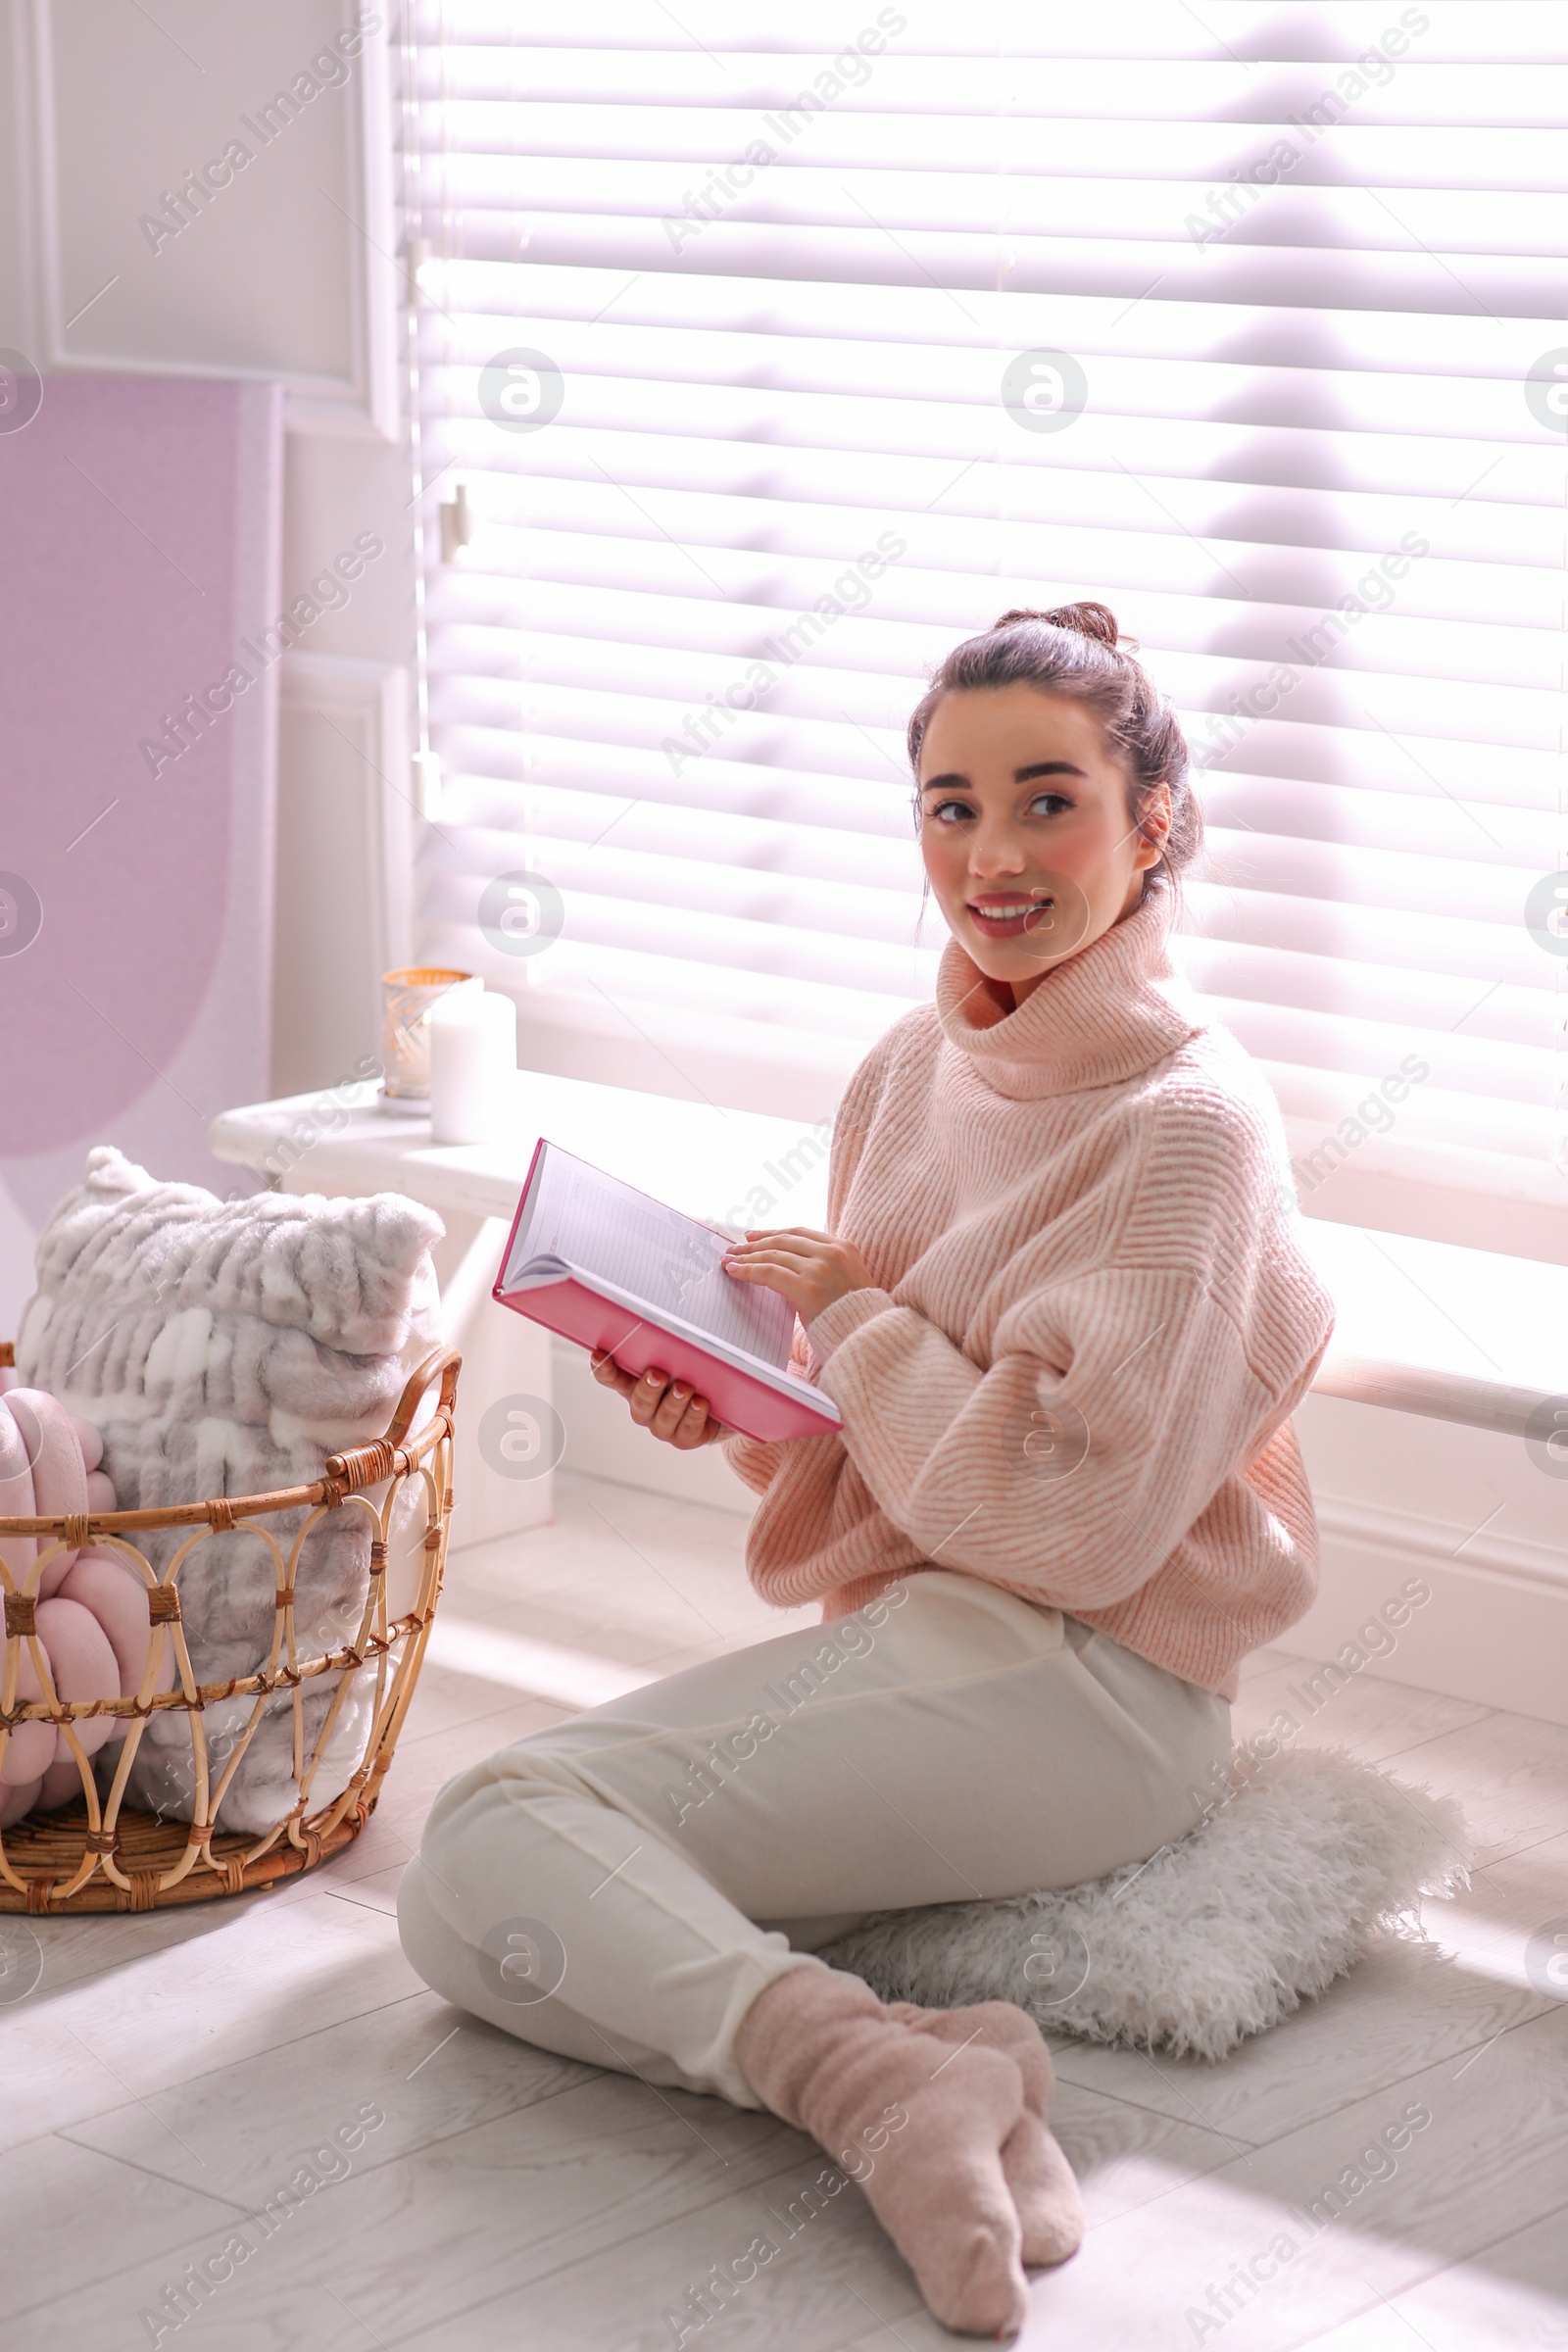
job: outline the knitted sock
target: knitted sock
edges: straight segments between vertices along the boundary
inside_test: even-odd
[[[763,1989],[742,2022],[734,2048],[741,2070],[766,2108],[810,2135],[858,2181],[878,2218],[908,2264],[933,2316],[955,2331],[997,2336],[1016,2331],[1027,2313],[1027,2285],[1020,2263],[1021,2227],[1001,2157],[1024,2113],[1022,2077],[1009,2055],[995,2047],[957,2047],[934,2066],[930,2035],[893,2018],[862,1980],[822,1966],[795,1969]]]
[[[1002,2049],[1018,2068],[1024,2086],[1025,2111],[1001,2152],[1004,2173],[1017,2209],[1022,2230],[1022,2262],[1030,2267],[1057,2264],[1076,2251],[1084,2234],[1085,2221],[1080,2193],[1068,2160],[1048,2126],[1049,2104],[1055,2081],[1052,2059],[1036,2023],[1023,2009],[1007,2001],[991,2001],[949,2010],[926,2009],[909,2002],[887,2003],[888,2013],[911,2029],[944,2040]]]

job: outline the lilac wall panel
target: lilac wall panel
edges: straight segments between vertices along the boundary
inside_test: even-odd
[[[218,1109],[268,1092],[277,672],[259,637],[276,612],[281,504],[281,396],[274,386],[84,374],[48,378],[39,412],[23,430],[0,434],[0,1331],[32,1286],[25,1246],[95,1142],[114,1142],[164,1175],[232,1186],[205,1150],[205,1124]]]

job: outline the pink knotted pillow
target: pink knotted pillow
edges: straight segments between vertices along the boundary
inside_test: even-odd
[[[35,1594],[35,1634],[59,1701],[79,1701],[133,1696],[140,1684],[151,1637],[145,1587],[127,1561],[115,1551],[67,1548],[36,1569],[49,1538],[0,1538],[0,1561],[9,1572],[9,1590]],[[113,1486],[97,1467],[104,1449],[96,1427],[72,1415],[46,1392],[14,1388],[0,1395],[0,1517],[43,1517],[110,1511],[117,1507]],[[33,1719],[13,1728],[0,1760],[0,1830],[35,1806],[65,1803],[81,1790],[80,1771],[65,1732],[49,1723]],[[73,1729],[84,1756],[125,1734],[127,1718],[104,1715],[77,1720]],[[46,1696],[28,1639],[20,1642],[16,1702],[39,1702]]]
[[[52,1517],[115,1509],[114,1488],[98,1468],[104,1450],[101,1435],[93,1424],[73,1417],[54,1396],[40,1390],[15,1388],[0,1397],[0,1412],[11,1421],[22,1440],[31,1482],[32,1502],[29,1515]],[[55,1592],[78,1555],[69,1548],[48,1563],[37,1591],[42,1599]],[[36,1548],[47,1548],[47,1541],[39,1538]]]

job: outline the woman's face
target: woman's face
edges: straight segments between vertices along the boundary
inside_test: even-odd
[[[1013,1004],[1020,1004],[1052,966],[1088,946],[1138,906],[1146,873],[1157,860],[1170,820],[1169,793],[1162,784],[1151,798],[1142,832],[1128,815],[1128,779],[1105,746],[1098,716],[1073,700],[1021,683],[945,695],[927,724],[920,755],[920,847],[932,889],[949,928],[984,975],[1010,990]]]

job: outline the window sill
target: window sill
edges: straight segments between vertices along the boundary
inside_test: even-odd
[[[209,1129],[209,1147],[218,1159],[327,1191],[398,1190],[443,1212],[510,1218],[540,1133],[690,1214],[711,1223],[778,1222],[821,1225],[826,1214],[826,1127],[534,1071],[519,1072],[505,1133],[495,1143],[434,1147],[427,1118],[390,1112],[376,1104],[374,1082],[220,1113]],[[1546,1400],[1568,1396],[1568,1267],[1314,1218],[1302,1219],[1302,1243],[1340,1310],[1335,1343],[1314,1386],[1325,1395],[1518,1436]]]

